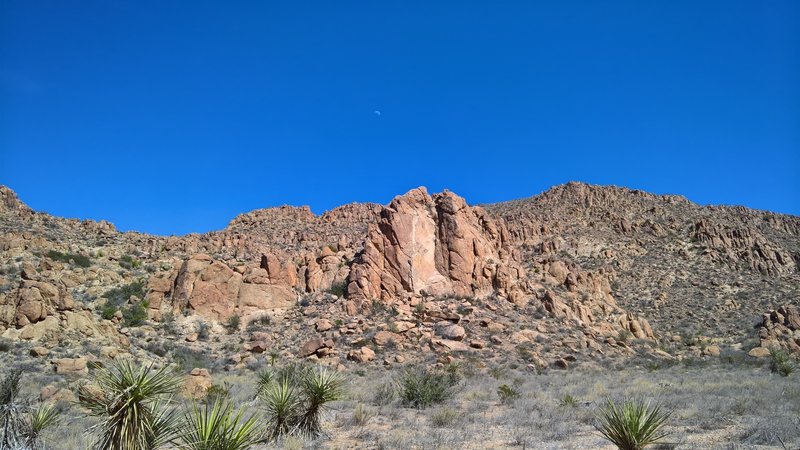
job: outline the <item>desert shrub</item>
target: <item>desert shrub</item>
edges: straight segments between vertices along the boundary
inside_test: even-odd
[[[129,270],[137,268],[141,266],[141,261],[137,259],[130,255],[125,254],[121,257],[118,262],[120,266],[124,268]]]
[[[500,399],[501,403],[506,404],[512,404],[521,396],[521,392],[517,388],[504,384],[497,388],[497,393]]]
[[[296,433],[308,436],[317,436],[321,430],[321,418],[329,403],[342,398],[344,381],[338,373],[322,369],[313,369],[304,365],[294,364],[280,368],[267,368],[258,375],[256,395],[266,405],[268,426],[267,437],[273,439],[278,437]]]
[[[458,377],[451,373],[440,371],[436,371],[425,369],[419,369],[417,370],[407,370],[401,375],[398,381],[398,394],[403,405],[416,408],[423,409],[435,404],[441,404],[452,396],[459,381]]]
[[[79,397],[81,405],[88,409],[91,415],[101,418],[101,422],[86,430],[95,433],[96,437],[90,448],[124,450],[147,449],[158,448],[173,440],[178,430],[177,418],[165,406],[169,397],[176,393],[182,382],[181,378],[170,374],[166,368],[154,370],[153,365],[137,366],[126,360],[119,360],[114,362],[112,367],[98,370],[93,381],[98,389],[85,385],[81,387]]]
[[[143,348],[149,352],[154,354],[160,357],[164,357],[174,348],[174,344],[170,342],[162,341],[153,341],[147,343]]]
[[[118,307],[111,305],[105,305],[100,308],[100,314],[103,319],[107,320],[111,320],[114,316],[118,310]]]
[[[367,407],[363,404],[359,403],[355,408],[350,422],[351,425],[362,427],[368,423],[371,418],[375,415],[374,411]]]
[[[343,297],[345,295],[347,287],[345,281],[336,282],[331,285],[327,292],[331,294],[339,297]]]
[[[137,280],[125,285],[111,289],[105,292],[102,297],[107,299],[107,304],[117,306],[121,306],[129,301],[130,297],[135,296],[140,299],[144,299],[146,294],[146,284],[145,280]]]
[[[0,352],[9,352],[11,349],[11,344],[8,340],[4,338],[0,338]]]
[[[81,267],[86,268],[91,265],[91,261],[88,257],[78,254],[64,253],[54,250],[50,250],[47,254],[48,258],[53,260],[75,265]]]
[[[774,348],[770,350],[770,369],[773,373],[777,373],[782,376],[787,377],[795,370],[795,366],[790,354],[784,350]]]
[[[225,327],[229,334],[232,334],[239,330],[241,323],[241,319],[239,315],[231,315],[225,324]]]
[[[0,383],[0,449],[40,449],[42,443],[41,435],[44,430],[57,425],[60,419],[60,413],[53,405],[41,404],[35,408],[31,407],[29,401],[19,398],[22,372],[18,370],[13,370],[6,375]]]
[[[373,395],[372,404],[376,406],[385,406],[391,404],[396,398],[396,390],[394,384],[390,383],[383,383],[377,387]]]
[[[652,405],[642,399],[633,400],[627,399],[620,404],[608,400],[598,413],[597,420],[595,427],[605,438],[622,450],[641,450],[652,444],[657,443],[669,434],[662,429],[672,412],[664,410],[658,403]]]
[[[434,412],[431,417],[431,424],[435,427],[448,427],[454,424],[459,415],[457,411],[451,408],[447,407],[443,407]]]
[[[249,449],[260,441],[259,417],[255,415],[245,418],[242,409],[234,412],[233,405],[227,398],[216,397],[212,402],[208,402],[201,406],[195,403],[184,414],[184,425],[179,433],[181,443],[177,447],[182,450],[242,450]]]
[[[560,402],[560,405],[566,407],[575,407],[578,405],[579,401],[577,398],[570,394],[565,394],[565,395]]]
[[[200,321],[197,328],[198,340],[203,341],[204,341],[208,340],[210,332],[210,327],[207,323]]]
[[[124,308],[122,312],[125,326],[130,327],[134,327],[142,325],[147,318],[147,312],[146,308],[149,306],[148,302],[144,300],[128,306],[129,307]]]
[[[230,385],[227,383],[223,383],[222,385],[214,384],[207,389],[205,398],[202,400],[206,403],[213,403],[218,400],[226,400],[231,398],[230,389]]]
[[[270,316],[265,315],[248,323],[246,328],[248,332],[264,330],[268,328],[271,324],[271,320]]]
[[[185,347],[176,347],[172,352],[172,360],[178,367],[179,371],[188,372],[195,368],[211,368],[211,362],[207,354],[202,351],[198,351]]]

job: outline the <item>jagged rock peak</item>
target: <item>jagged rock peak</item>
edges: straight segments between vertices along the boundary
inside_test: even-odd
[[[31,212],[32,210],[18,198],[17,194],[13,190],[6,186],[0,184],[0,212],[11,211],[18,211]]]
[[[464,199],[449,191],[430,196],[423,186],[393,199],[387,207],[382,208],[377,223],[370,224],[364,250],[358,255],[348,278],[348,295],[354,298],[387,300],[409,295],[419,294],[484,296],[496,291],[501,295],[512,295],[513,285],[523,272],[508,244],[508,235],[503,221],[492,218],[481,207],[469,207]]]

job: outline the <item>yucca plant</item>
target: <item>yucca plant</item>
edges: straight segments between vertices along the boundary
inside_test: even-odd
[[[98,370],[95,380],[100,391],[95,391],[85,386],[80,387],[80,403],[88,409],[92,415],[103,418],[101,422],[87,430],[98,434],[92,448],[107,450],[152,450],[160,448],[173,440],[177,432],[177,417],[167,409],[168,400],[180,387],[181,379],[167,372],[167,367],[155,370],[152,364],[147,366],[137,366],[126,360],[115,361],[111,367]]]
[[[35,409],[31,407],[28,401],[19,399],[21,372],[16,370],[9,373],[0,384],[0,450],[22,449],[35,450],[41,448],[41,434],[45,429],[56,425],[59,420],[59,412],[53,405],[40,405]]]
[[[301,380],[301,385],[304,398],[303,410],[298,423],[299,430],[303,433],[311,435],[317,435],[321,430],[321,417],[328,403],[339,400],[343,397],[343,379],[338,373],[322,369],[319,371],[309,371]]]
[[[666,411],[659,403],[651,404],[643,399],[625,399],[621,405],[610,400],[606,404],[600,411],[598,417],[598,423],[594,426],[604,437],[615,445],[621,450],[641,450],[652,444],[659,442],[669,434],[662,430],[672,411]]]
[[[267,437],[272,438],[295,433],[312,436],[318,435],[321,430],[321,418],[328,404],[343,397],[343,380],[339,374],[325,370],[314,370],[306,366],[298,365],[291,365],[280,369],[270,368],[259,374],[256,396],[266,404],[268,426]]]
[[[177,447],[183,450],[243,450],[248,449],[262,440],[258,426],[260,418],[254,415],[244,419],[242,410],[234,412],[232,403],[226,398],[217,397],[214,401],[200,405],[194,403],[189,411],[184,412],[185,423],[180,435],[182,443]]]

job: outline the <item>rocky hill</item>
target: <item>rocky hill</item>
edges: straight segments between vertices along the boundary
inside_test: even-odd
[[[389,205],[350,204],[316,216],[308,208],[287,206],[258,210],[235,217],[223,231],[174,237],[117,231],[111,223],[59,218],[29,209],[8,187],[0,187],[0,336],[15,348],[59,369],[62,356],[74,360],[110,357],[127,352],[146,359],[205,357],[222,367],[257,365],[271,355],[316,359],[327,365],[372,364],[393,365],[416,361],[465,359],[514,361],[538,370],[638,356],[666,359],[713,356],[727,349],[743,349],[758,357],[775,345],[800,352],[800,218],[737,207],[703,207],[677,196],[660,196],[622,188],[568,183],[531,198],[475,207],[449,190],[432,196],[422,187],[395,198]]]

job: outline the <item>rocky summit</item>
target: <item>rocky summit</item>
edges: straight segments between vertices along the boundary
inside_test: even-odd
[[[85,370],[85,366],[58,358],[65,355],[97,359],[129,354],[149,360],[162,359],[175,343],[220,361],[226,370],[257,363],[267,353],[288,358],[311,359],[329,366],[412,364],[434,358],[443,361],[469,359],[509,361],[539,369],[601,364],[609,359],[639,356],[668,360],[702,356],[728,349],[747,351],[756,359],[775,347],[800,353],[800,218],[739,207],[699,206],[680,196],[661,196],[624,188],[568,183],[527,199],[477,206],[449,191],[431,195],[421,186],[395,198],[387,205],[349,204],[315,216],[309,208],[284,206],[253,211],[234,218],[223,231],[167,237],[119,231],[109,222],[58,218],[27,207],[10,188],[0,186],[0,335],[12,345],[30,349],[30,359],[48,358],[57,371]]]

